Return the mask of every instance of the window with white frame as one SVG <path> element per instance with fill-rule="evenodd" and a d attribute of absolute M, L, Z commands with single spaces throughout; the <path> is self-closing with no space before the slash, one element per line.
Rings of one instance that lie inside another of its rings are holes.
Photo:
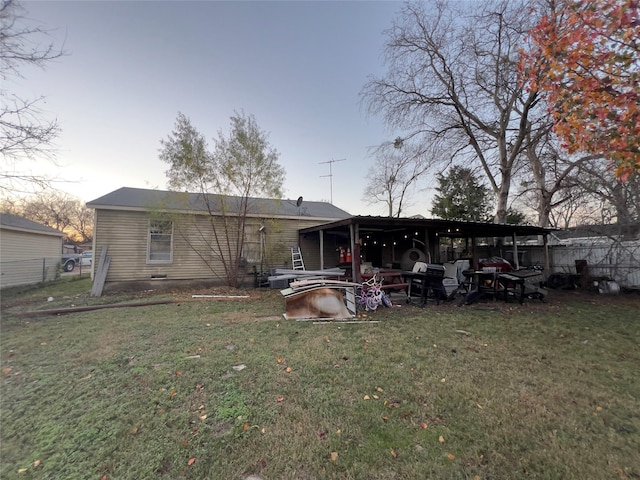
<path fill-rule="evenodd" d="M 147 259 L 149 263 L 170 263 L 172 259 L 173 222 L 164 220 L 150 220 L 149 226 L 148 247 L 148 255 Z"/>

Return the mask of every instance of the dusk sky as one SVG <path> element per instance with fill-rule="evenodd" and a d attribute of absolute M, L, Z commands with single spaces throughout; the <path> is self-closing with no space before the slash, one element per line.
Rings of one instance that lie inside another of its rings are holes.
<path fill-rule="evenodd" d="M 211 143 L 219 130 L 229 133 L 230 117 L 236 111 L 254 115 L 260 128 L 269 134 L 270 144 L 280 152 L 279 162 L 286 170 L 285 197 L 295 199 L 301 195 L 307 200 L 331 200 L 329 165 L 320 162 L 347 159 L 333 164 L 333 203 L 353 214 L 386 214 L 384 205 L 369 207 L 362 201 L 366 173 L 373 161 L 368 148 L 396 137 L 398 132 L 388 132 L 380 119 L 368 117 L 358 97 L 369 76 L 383 74 L 384 30 L 390 28 L 397 11 L 403 6 L 398 2 L 345 1 L 291 2 L 158 2 L 48 2 L 23 2 L 28 17 L 52 31 L 52 40 L 68 54 L 42 69 L 24 69 L 24 79 L 9 88 L 20 96 L 46 95 L 46 114 L 57 118 L 63 131 L 56 141 L 61 168 L 54 172 L 58 177 L 75 181 L 57 186 L 87 202 L 123 186 L 165 189 L 167 165 L 159 160 L 160 141 L 172 131 L 178 111 L 184 113 Z M 406 213 L 429 216 L 430 205 L 417 203 Z"/>

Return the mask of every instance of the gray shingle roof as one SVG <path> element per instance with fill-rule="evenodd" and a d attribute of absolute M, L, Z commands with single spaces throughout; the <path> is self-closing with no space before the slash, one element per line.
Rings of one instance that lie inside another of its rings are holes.
<path fill-rule="evenodd" d="M 559 231 L 554 233 L 557 238 L 563 240 L 579 238 L 586 238 L 603 237 L 633 239 L 640 238 L 640 223 L 624 224 L 583 225 Z"/>
<path fill-rule="evenodd" d="M 208 211 L 206 200 L 212 205 L 211 210 L 219 212 L 223 204 L 229 213 L 236 211 L 241 197 L 214 195 L 207 195 L 199 194 L 123 187 L 108 194 L 87 203 L 87 207 L 99 209 L 148 210 L 169 210 L 191 212 L 203 212 Z M 251 214 L 289 217 L 294 216 L 300 216 L 327 219 L 341 219 L 350 217 L 349 213 L 327 202 L 305 201 L 298 207 L 295 200 L 277 199 L 251 198 L 249 204 Z"/>
<path fill-rule="evenodd" d="M 9 229 L 36 232 L 51 235 L 64 236 L 64 233 L 52 228 L 16 215 L 8 214 L 0 214 L 0 227 Z"/>

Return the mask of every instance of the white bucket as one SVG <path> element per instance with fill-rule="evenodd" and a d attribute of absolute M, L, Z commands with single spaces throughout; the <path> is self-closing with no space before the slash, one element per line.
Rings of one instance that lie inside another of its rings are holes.
<path fill-rule="evenodd" d="M 612 280 L 603 280 L 598 282 L 598 291 L 600 294 L 617 295 L 620 293 L 620 287 L 618 283 Z"/>

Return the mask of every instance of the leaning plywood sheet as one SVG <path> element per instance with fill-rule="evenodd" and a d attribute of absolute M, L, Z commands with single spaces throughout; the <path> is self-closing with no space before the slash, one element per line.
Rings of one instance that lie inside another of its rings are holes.
<path fill-rule="evenodd" d="M 91 296 L 101 297 L 104 286 L 110 263 L 111 257 L 107 255 L 108 246 L 104 246 L 102 249 L 94 281 L 93 287 L 91 292 Z"/>
<path fill-rule="evenodd" d="M 281 290 L 281 292 L 285 298 L 285 312 L 284 317 L 288 319 L 306 319 L 327 318 L 342 319 L 351 318 L 355 315 L 348 309 L 340 289 L 326 286 L 319 286 L 297 291 L 290 289 Z M 352 288 L 351 293 L 346 296 L 352 297 Z M 350 301 L 354 305 L 353 300 Z"/>

